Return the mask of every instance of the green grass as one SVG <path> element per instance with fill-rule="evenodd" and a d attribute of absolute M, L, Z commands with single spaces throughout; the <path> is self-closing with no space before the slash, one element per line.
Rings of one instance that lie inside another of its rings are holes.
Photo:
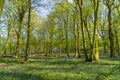
<path fill-rule="evenodd" d="M 4 58 L 0 57 L 0 62 L 8 64 L 0 67 L 0 80 L 120 80 L 120 55 L 116 57 L 118 58 L 113 59 L 109 59 L 109 54 L 107 54 L 103 56 L 102 54 L 101 59 L 100 61 L 92 62 L 93 63 L 88 62 L 84 62 L 84 59 L 71 58 L 61 57 L 39 57 L 31 58 L 29 59 L 29 63 L 23 64 L 19 63 L 23 60 L 21 59 Z"/>

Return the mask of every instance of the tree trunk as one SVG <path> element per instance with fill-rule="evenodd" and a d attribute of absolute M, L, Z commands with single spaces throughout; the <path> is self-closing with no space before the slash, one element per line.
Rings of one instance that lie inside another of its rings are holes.
<path fill-rule="evenodd" d="M 103 45 L 104 49 L 104 53 L 107 53 L 107 47 L 106 42 L 103 43 L 104 47 Z"/>
<path fill-rule="evenodd" d="M 26 49 L 24 62 L 27 62 L 28 60 L 29 48 L 30 50 L 29 46 L 30 48 L 29 43 L 30 45 L 30 28 L 31 16 L 31 0 L 28 0 L 29 9 L 28 10 L 28 28 L 27 26 L 28 32 L 27 36 Z"/>
<path fill-rule="evenodd" d="M 19 52 L 20 42 L 20 34 L 18 32 L 17 36 L 17 40 L 16 47 L 15 57 L 17 58 L 19 56 Z"/>
<path fill-rule="evenodd" d="M 116 44 L 115 47 L 116 45 L 115 49 L 116 47 L 116 51 L 119 55 L 120 52 L 119 51 L 119 38 L 118 33 L 116 28 L 114 28 L 115 32 L 115 36 L 116 40 L 115 38 L 116 42 L 115 40 Z"/>
<path fill-rule="evenodd" d="M 94 60 L 96 60 L 94 61 L 99 60 L 99 56 L 98 43 L 98 14 L 99 4 L 99 0 L 93 0 L 94 6 L 94 26 L 93 37 L 92 41 L 91 52 L 92 50 L 90 57 L 90 61 Z"/>
<path fill-rule="evenodd" d="M 8 41 L 10 37 L 10 23 L 8 21 L 8 32 L 6 41 L 5 46 L 4 53 L 6 56 L 7 51 L 6 53 L 8 46 Z"/>
<path fill-rule="evenodd" d="M 83 48 L 85 56 L 85 61 L 88 61 L 88 56 L 86 50 L 86 44 L 84 31 L 84 27 L 83 23 L 84 25 L 83 20 L 83 0 L 80 0 L 80 3 L 78 0 L 77 3 L 79 8 L 80 14 L 81 27 L 82 37 Z"/>
<path fill-rule="evenodd" d="M 112 28 L 112 23 L 111 12 L 111 8 L 112 7 L 108 6 L 108 16 L 109 28 L 109 35 L 110 47 L 110 58 L 115 58 L 115 53 L 114 40 L 114 36 Z"/>
<path fill-rule="evenodd" d="M 77 30 L 76 43 L 76 56 L 77 58 L 81 58 L 80 49 L 80 33 L 79 24 L 77 22 Z"/>
<path fill-rule="evenodd" d="M 69 57 L 68 46 L 68 33 L 66 28 L 65 30 L 65 34 L 66 42 L 66 46 L 65 51 L 68 57 Z"/>

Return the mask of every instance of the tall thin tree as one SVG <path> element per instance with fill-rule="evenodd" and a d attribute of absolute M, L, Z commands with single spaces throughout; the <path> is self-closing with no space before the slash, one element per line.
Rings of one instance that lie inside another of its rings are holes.
<path fill-rule="evenodd" d="M 30 46 L 29 47 L 30 39 L 30 28 L 31 16 L 31 0 L 28 0 L 28 21 L 27 32 L 27 36 L 26 49 L 25 55 L 24 62 L 28 61 L 29 48 Z"/>

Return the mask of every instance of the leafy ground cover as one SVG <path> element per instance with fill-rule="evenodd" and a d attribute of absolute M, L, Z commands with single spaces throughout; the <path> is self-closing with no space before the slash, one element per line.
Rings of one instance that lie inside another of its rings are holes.
<path fill-rule="evenodd" d="M 19 63 L 24 59 L 18 58 L 20 59 L 6 58 L 0 57 L 0 63 L 5 64 L 5 65 L 0 66 L 0 80 L 120 80 L 120 55 L 118 56 L 114 59 L 109 59 L 109 54 L 105 54 L 101 56 L 101 60 L 100 61 L 92 62 L 93 63 L 88 62 L 84 62 L 83 58 L 81 59 L 76 58 L 58 57 L 54 57 L 50 56 L 46 57 L 37 57 L 31 58 L 29 59 L 29 63 L 23 64 Z"/>

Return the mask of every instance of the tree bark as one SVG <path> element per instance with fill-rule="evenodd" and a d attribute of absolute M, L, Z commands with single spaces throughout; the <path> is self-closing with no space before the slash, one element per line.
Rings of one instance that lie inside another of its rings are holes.
<path fill-rule="evenodd" d="M 112 28 L 112 22 L 111 11 L 111 7 L 110 6 L 106 6 L 108 7 L 108 16 L 109 28 L 109 35 L 110 47 L 110 58 L 115 58 L 115 54 L 114 41 L 114 36 Z"/>
<path fill-rule="evenodd" d="M 99 60 L 99 56 L 98 43 L 98 14 L 99 4 L 99 0 L 93 0 L 94 8 L 94 27 L 93 36 L 91 50 L 90 61 L 94 60 L 96 60 L 94 61 Z"/>
<path fill-rule="evenodd" d="M 29 9 L 28 10 L 28 26 L 27 27 L 28 31 L 27 36 L 26 49 L 24 62 L 27 62 L 28 60 L 28 58 L 30 46 L 29 43 L 30 45 L 30 28 L 31 16 L 31 0 L 28 0 Z"/>
<path fill-rule="evenodd" d="M 81 27 L 82 37 L 83 49 L 85 56 L 85 61 L 88 61 L 88 56 L 86 50 L 86 43 L 85 38 L 84 29 L 83 16 L 83 0 L 81 0 L 79 1 L 81 2 L 77 1 L 78 8 L 79 6 L 80 15 Z"/>

